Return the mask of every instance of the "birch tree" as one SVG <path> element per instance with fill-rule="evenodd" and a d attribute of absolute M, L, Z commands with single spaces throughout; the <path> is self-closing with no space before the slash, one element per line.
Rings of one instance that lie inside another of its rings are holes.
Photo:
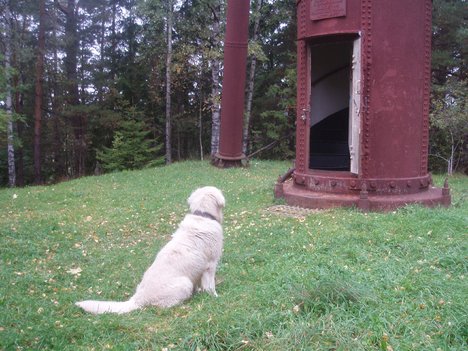
<path fill-rule="evenodd" d="M 249 138 L 250 124 L 252 109 L 252 105 L 254 89 L 255 74 L 257 59 L 256 49 L 260 49 L 257 44 L 259 27 L 261 14 L 261 9 L 263 4 L 263 0 L 257 0 L 257 4 L 254 16 L 254 21 L 253 32 L 251 42 L 251 50 L 254 46 L 256 48 L 252 52 L 248 79 L 247 88 L 247 92 L 246 107 L 244 116 L 243 139 L 243 152 L 246 156 L 248 151 Z"/>
<path fill-rule="evenodd" d="M 220 52 L 221 22 L 221 1 L 214 1 L 212 4 L 208 3 L 212 15 L 211 34 L 210 67 L 211 65 L 211 106 L 212 118 L 211 141 L 211 157 L 213 158 L 219 150 L 220 126 L 221 94 L 221 56 Z"/>
<path fill-rule="evenodd" d="M 430 155 L 441 159 L 446 162 L 447 175 L 452 175 L 463 155 L 467 145 L 468 123 L 467 84 L 450 78 L 447 83 L 442 87 L 434 88 L 438 90 L 444 89 L 436 95 L 444 97 L 440 99 L 433 99 L 433 108 L 430 117 L 431 124 L 433 129 L 433 134 L 437 134 L 438 137 L 444 139 L 443 143 L 435 143 L 432 147 L 432 151 Z M 434 133 L 436 128 L 438 133 Z"/>
<path fill-rule="evenodd" d="M 13 120 L 12 98 L 11 77 L 11 15 L 8 2 L 5 2 L 4 8 L 5 26 L 5 55 L 4 60 L 6 79 L 6 98 L 7 130 L 7 148 L 8 170 L 8 185 L 13 188 L 16 184 L 15 156 L 14 147 Z"/>

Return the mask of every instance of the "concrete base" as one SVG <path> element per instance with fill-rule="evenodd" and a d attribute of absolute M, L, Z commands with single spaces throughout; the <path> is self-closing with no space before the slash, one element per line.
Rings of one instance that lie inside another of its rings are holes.
<path fill-rule="evenodd" d="M 438 188 L 430 186 L 425 190 L 418 193 L 399 195 L 374 195 L 370 193 L 342 194 L 338 194 L 310 191 L 301 186 L 297 185 L 291 180 L 284 183 L 277 183 L 275 187 L 275 195 L 278 197 L 283 197 L 288 205 L 301 207 L 322 209 L 338 207 L 354 207 L 359 208 L 365 211 L 390 211 L 409 204 L 420 204 L 427 207 L 444 206 L 448 207 L 451 203 L 451 197 L 448 188 Z"/>

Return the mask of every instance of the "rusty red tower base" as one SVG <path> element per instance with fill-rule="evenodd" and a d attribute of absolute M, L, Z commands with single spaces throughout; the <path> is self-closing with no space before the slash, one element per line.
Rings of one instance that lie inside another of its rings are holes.
<path fill-rule="evenodd" d="M 288 204 L 312 208 L 326 208 L 340 206 L 354 206 L 367 210 L 389 210 L 411 203 L 420 203 L 428 206 L 449 205 L 451 201 L 448 185 L 438 189 L 433 186 L 431 176 L 428 172 L 429 116 L 431 54 L 431 0 L 297 0 L 298 17 L 296 155 L 295 169 L 291 172 L 291 179 L 279 179 L 275 190 L 276 196 L 284 196 Z"/>
<path fill-rule="evenodd" d="M 228 0 L 227 9 L 227 19 L 224 52 L 224 72 L 221 105 L 221 118 L 219 151 L 215 156 L 213 163 L 219 167 L 227 167 L 240 166 L 246 164 L 246 157 L 242 151 L 242 147 L 244 112 L 244 107 L 248 37 L 249 13 L 250 4 L 249 0 Z"/>

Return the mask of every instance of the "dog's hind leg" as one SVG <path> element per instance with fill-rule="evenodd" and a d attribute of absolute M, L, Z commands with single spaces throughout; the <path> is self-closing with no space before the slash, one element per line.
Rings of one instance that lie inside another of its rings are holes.
<path fill-rule="evenodd" d="M 161 307 L 171 307 L 179 304 L 183 302 L 191 297 L 194 291 L 194 286 L 192 282 L 189 278 L 185 277 L 179 277 L 173 278 L 170 282 L 160 289 L 157 300 L 155 304 Z"/>

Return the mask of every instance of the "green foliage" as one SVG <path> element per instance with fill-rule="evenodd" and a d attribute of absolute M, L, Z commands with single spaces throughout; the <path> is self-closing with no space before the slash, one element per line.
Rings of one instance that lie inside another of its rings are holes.
<path fill-rule="evenodd" d="M 268 87 L 266 94 L 262 97 L 261 101 L 257 101 L 258 106 L 263 110 L 253 122 L 252 127 L 252 149 L 256 150 L 270 143 L 275 143 L 271 149 L 262 152 L 261 157 L 275 159 L 289 159 L 294 157 L 295 147 L 295 112 L 296 68 L 287 68 L 285 71 L 285 77 L 278 82 L 274 83 Z"/>
<path fill-rule="evenodd" d="M 432 128 L 433 146 L 431 153 L 435 156 L 444 160 L 447 164 L 447 170 L 448 174 L 452 174 L 459 164 L 463 167 L 468 166 L 465 153 L 468 140 L 468 105 L 467 107 L 468 84 L 451 78 L 442 86 L 435 86 L 435 96 L 433 99 L 433 107 L 430 120 Z"/>
<path fill-rule="evenodd" d="M 280 0 L 274 3 L 264 2 L 261 11 L 260 29 L 258 42 L 262 44 L 258 49 L 254 44 L 251 48 L 260 53 L 260 59 L 257 66 L 251 123 L 251 141 L 250 150 L 254 152 L 270 146 L 255 156 L 270 159 L 289 159 L 294 157 L 295 147 L 295 124 L 296 70 L 296 51 L 295 12 L 296 8 L 293 2 Z"/>
<path fill-rule="evenodd" d="M 461 0 L 448 1 L 444 0 L 433 0 L 433 27 L 432 78 L 433 84 L 431 114 L 430 165 L 432 169 L 440 171 L 445 169 L 449 174 L 457 170 L 468 171 L 468 159 L 466 155 L 466 144 L 468 140 L 468 116 L 466 102 L 468 86 L 468 64 L 467 59 L 468 37 L 468 8 L 465 1 Z"/>
<path fill-rule="evenodd" d="M 272 191 L 276 176 L 288 168 L 289 162 L 270 162 L 253 160 L 249 168 L 221 170 L 210 166 L 208 162 L 179 162 L 167 167 L 114 173 L 47 186 L 0 190 L 0 266 L 0 349 L 55 350 L 198 350 L 348 350 L 359 351 L 382 350 L 467 350 L 467 243 L 468 179 L 465 175 L 450 178 L 454 205 L 448 209 L 411 206 L 389 213 L 364 213 L 351 209 L 339 209 L 313 212 L 299 217 L 282 216 L 267 210 L 274 202 Z M 223 224 L 225 240 L 223 256 L 218 272 L 218 299 L 201 292 L 182 305 L 170 309 L 146 308 L 123 316 L 86 314 L 73 304 L 87 298 L 124 300 L 130 296 L 157 252 L 168 240 L 187 210 L 186 199 L 195 188 L 203 185 L 215 185 L 224 192 L 227 202 Z M 434 180 L 439 186 L 444 178 L 435 175 Z"/>
<path fill-rule="evenodd" d="M 5 70 L 5 67 L 3 63 L 4 59 L 4 56 L 1 52 L 0 54 L 0 100 L 2 100 L 5 98 L 5 94 L 7 77 Z"/>
<path fill-rule="evenodd" d="M 3 134 L 7 133 L 6 132 L 8 117 L 7 113 L 2 109 L 0 109 L 0 135 L 2 135 L 0 138 L 3 139 Z"/>
<path fill-rule="evenodd" d="M 433 48 L 432 59 L 433 77 L 436 84 L 443 84 L 452 74 L 462 80 L 467 79 L 468 69 L 467 55 L 468 39 L 468 8 L 465 0 L 433 0 Z"/>
<path fill-rule="evenodd" d="M 46 1 L 47 14 L 46 47 L 41 145 L 43 178 L 50 182 L 77 177 L 77 164 L 83 161 L 86 174 L 92 174 L 96 167 L 96 154 L 121 143 L 126 144 L 120 125 L 127 120 L 142 121 L 154 140 L 164 140 L 166 26 L 167 0 L 83 0 L 75 2 L 79 8 L 76 12 L 79 30 L 79 47 L 76 51 L 78 66 L 77 84 L 80 88 L 77 107 L 66 103 L 70 83 L 64 63 L 68 61 L 66 29 L 67 17 L 61 9 L 67 5 L 67 1 Z M 212 59 L 223 60 L 222 45 L 225 27 L 226 0 L 194 0 L 175 2 L 173 41 L 172 87 L 173 155 L 178 159 L 198 158 L 201 152 L 209 153 L 211 145 L 212 79 Z M 255 157 L 283 159 L 294 157 L 296 73 L 296 2 L 289 0 L 264 1 L 260 13 L 256 11 L 258 0 L 251 2 L 251 33 L 255 16 L 260 16 L 258 39 L 249 43 L 249 54 L 257 56 L 257 62 L 251 118 L 249 154 L 261 150 Z M 463 139 L 465 146 L 460 143 L 452 159 L 453 169 L 461 170 L 467 169 L 466 138 L 460 135 L 465 95 L 458 94 L 465 88 L 468 80 L 466 55 L 468 46 L 467 6 L 464 0 L 433 0 L 433 110 L 431 116 L 431 154 L 430 165 L 432 169 L 445 170 L 452 154 L 452 146 Z M 31 183 L 33 173 L 34 107 L 34 90 L 39 13 L 38 1 L 9 1 L 12 17 L 11 24 L 0 16 L 0 27 L 11 29 L 12 39 L 11 74 L 15 113 L 25 118 L 15 121 L 16 139 L 23 147 L 18 149 L 18 174 L 24 174 L 24 184 Z M 4 100 L 5 71 L 0 63 L 0 100 Z M 7 174 L 3 152 L 0 156 L 0 174 Z M 447 97 L 456 94 L 457 104 L 447 104 Z M 6 148 L 6 138 L 0 135 L 0 151 Z M 111 169 L 122 169 L 113 160 Z M 4 118 L 0 115 L 0 134 Z M 4 177 L 0 177 L 0 185 L 5 185 Z"/>
<path fill-rule="evenodd" d="M 141 122 L 130 120 L 121 123 L 120 128 L 114 134 L 111 147 L 105 147 L 97 152 L 96 159 L 100 161 L 104 170 L 109 171 L 116 171 L 136 169 L 164 163 L 161 158 L 156 158 L 156 153 L 161 149 L 161 145 L 154 146 L 154 140 L 148 139 L 148 135 L 150 131 L 146 130 L 144 124 Z"/>

